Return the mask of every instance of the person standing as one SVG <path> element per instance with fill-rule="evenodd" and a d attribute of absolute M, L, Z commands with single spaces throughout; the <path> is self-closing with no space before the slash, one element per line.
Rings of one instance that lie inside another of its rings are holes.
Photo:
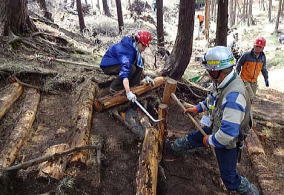
<path fill-rule="evenodd" d="M 223 46 L 217 46 L 208 50 L 204 57 L 205 68 L 214 84 L 211 92 L 205 100 L 197 105 L 187 108 L 185 112 L 197 113 L 206 111 L 210 114 L 202 116 L 201 123 L 203 124 L 203 128 L 207 135 L 203 136 L 200 131 L 193 131 L 184 137 L 179 138 L 172 142 L 166 142 L 166 148 L 170 153 L 179 154 L 187 153 L 189 151 L 197 147 L 208 147 L 209 145 L 215 149 L 216 156 L 222 180 L 226 187 L 230 191 L 235 191 L 239 194 L 246 195 L 258 195 L 259 192 L 255 185 L 249 182 L 247 178 L 239 175 L 236 169 L 237 161 L 246 135 L 251 127 L 250 111 L 251 107 L 250 100 L 243 82 L 239 76 L 234 70 L 235 61 L 230 49 Z"/>
<path fill-rule="evenodd" d="M 265 38 L 261 37 L 260 37 L 255 40 L 253 49 L 244 53 L 239 60 L 236 68 L 237 72 L 241 77 L 245 84 L 246 88 L 248 91 L 250 95 L 251 99 L 252 102 L 256 94 L 257 88 L 257 79 L 261 71 L 264 78 L 264 79 L 266 87 L 269 87 L 268 73 L 266 63 L 266 57 L 263 51 L 265 46 L 266 46 L 266 42 Z"/>
<path fill-rule="evenodd" d="M 100 67 L 106 75 L 115 75 L 118 77 L 110 84 L 110 92 L 114 93 L 120 90 L 125 89 L 126 95 L 129 101 L 135 102 L 136 96 L 129 88 L 140 83 L 144 67 L 144 63 L 141 54 L 149 45 L 152 39 L 152 36 L 150 32 L 143 30 L 141 30 L 133 36 L 128 37 L 123 37 L 120 42 L 111 46 L 106 52 L 101 60 Z M 144 80 L 148 83 L 154 84 L 154 80 L 147 75 Z"/>

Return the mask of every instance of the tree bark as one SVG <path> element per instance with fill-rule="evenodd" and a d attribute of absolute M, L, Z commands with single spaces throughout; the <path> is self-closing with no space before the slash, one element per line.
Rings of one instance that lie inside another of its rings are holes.
<path fill-rule="evenodd" d="M 83 31 L 86 27 L 85 25 L 84 18 L 82 10 L 81 0 L 76 0 L 78 14 L 79 20 L 80 31 L 83 32 Z"/>
<path fill-rule="evenodd" d="M 158 49 L 158 52 L 162 54 L 163 56 L 165 52 L 164 45 L 164 35 L 163 18 L 163 0 L 157 0 L 157 30 Z"/>
<path fill-rule="evenodd" d="M 0 0 L 0 36 L 8 36 L 10 32 L 17 34 L 30 33 L 36 31 L 36 27 L 29 18 L 27 6 L 27 1 L 25 0 L 12 0 L 8 1 L 4 0 Z"/>
<path fill-rule="evenodd" d="M 112 17 L 111 13 L 110 12 L 107 0 L 102 0 L 103 5 L 103 9 L 106 16 L 111 17 Z"/>
<path fill-rule="evenodd" d="M 118 21 L 118 25 L 119 33 L 122 33 L 123 27 L 124 26 L 123 17 L 122 13 L 121 0 L 116 0 L 117 13 Z"/>
<path fill-rule="evenodd" d="M 227 46 L 227 41 L 228 23 L 228 0 L 219 0 L 218 5 L 218 10 L 217 23 L 216 36 L 216 40 L 215 45 L 218 46 Z"/>
<path fill-rule="evenodd" d="M 272 20 L 271 16 L 272 8 L 272 0 L 269 0 L 269 4 L 268 13 L 268 19 L 270 23 Z"/>
<path fill-rule="evenodd" d="M 278 12 L 275 25 L 275 29 L 274 32 L 277 33 L 278 31 L 280 16 L 281 14 L 282 0 L 279 0 Z"/>
<path fill-rule="evenodd" d="M 206 0 L 205 3 L 205 36 L 207 40 L 209 39 L 209 35 L 210 21 L 210 1 L 212 0 Z"/>
<path fill-rule="evenodd" d="M 168 69 L 163 71 L 163 75 L 168 75 L 172 78 L 176 80 L 179 80 L 183 75 L 189 63 L 191 56 L 192 52 L 193 34 L 194 27 L 195 5 L 195 1 L 182 0 L 180 1 L 179 10 L 179 17 L 178 30 L 176 39 L 174 47 L 171 54 L 168 62 L 169 66 Z"/>

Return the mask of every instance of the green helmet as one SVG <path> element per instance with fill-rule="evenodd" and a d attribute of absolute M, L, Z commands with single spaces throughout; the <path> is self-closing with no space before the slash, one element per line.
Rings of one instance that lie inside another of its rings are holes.
<path fill-rule="evenodd" d="M 220 70 L 225 69 L 234 65 L 235 64 L 235 60 L 231 51 L 228 47 L 220 46 L 215 46 L 217 47 L 210 48 L 206 53 L 204 56 L 203 61 L 204 66 L 205 64 L 205 69 L 211 71 L 216 71 Z"/>

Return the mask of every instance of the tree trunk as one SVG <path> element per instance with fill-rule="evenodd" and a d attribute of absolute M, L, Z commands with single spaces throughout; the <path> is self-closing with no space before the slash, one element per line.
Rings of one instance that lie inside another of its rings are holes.
<path fill-rule="evenodd" d="M 36 26 L 33 24 L 28 15 L 27 2 L 26 0 L 9 0 L 11 1 L 0 0 L 0 36 L 5 36 L 9 35 L 9 32 L 14 32 L 12 33 L 17 34 L 30 33 L 36 31 Z"/>
<path fill-rule="evenodd" d="M 123 27 L 124 25 L 123 20 L 122 9 L 121 4 L 121 0 L 116 0 L 117 14 L 118 19 L 118 23 L 119 33 L 122 33 Z"/>
<path fill-rule="evenodd" d="M 274 32 L 275 31 L 276 34 L 278 32 L 279 22 L 280 16 L 281 14 L 282 0 L 279 0 L 278 12 L 276 20 L 275 28 Z"/>
<path fill-rule="evenodd" d="M 207 41 L 209 39 L 209 35 L 210 21 L 210 1 L 212 0 L 206 0 L 205 3 L 205 36 Z"/>
<path fill-rule="evenodd" d="M 232 27 L 233 26 L 234 12 L 234 6 L 233 8 L 234 4 L 234 1 L 233 0 L 229 0 L 229 27 Z"/>
<path fill-rule="evenodd" d="M 233 15 L 232 22 L 232 26 L 236 24 L 237 12 L 237 2 L 239 1 L 232 1 L 234 2 L 233 9 Z"/>
<path fill-rule="evenodd" d="M 75 0 L 71 0 L 71 8 L 74 8 L 75 6 Z"/>
<path fill-rule="evenodd" d="M 284 15 L 284 1 L 282 0 L 282 3 L 281 14 L 282 18 Z"/>
<path fill-rule="evenodd" d="M 79 20 L 80 31 L 83 32 L 84 29 L 86 28 L 83 15 L 82 9 L 81 0 L 76 0 L 78 14 Z"/>
<path fill-rule="evenodd" d="M 165 52 L 164 45 L 164 35 L 163 18 L 163 0 L 157 0 L 157 31 L 158 47 L 158 52 L 162 54 L 163 56 Z"/>
<path fill-rule="evenodd" d="M 176 39 L 174 47 L 171 54 L 168 62 L 169 66 L 168 70 L 164 70 L 163 73 L 164 75 L 168 75 L 172 78 L 176 80 L 179 80 L 183 75 L 189 63 L 191 56 L 192 52 L 193 34 L 194 27 L 195 5 L 195 1 L 182 0 L 180 1 L 179 10 L 179 17 L 178 30 Z"/>
<path fill-rule="evenodd" d="M 253 22 L 252 8 L 253 0 L 249 0 L 248 5 L 249 6 L 248 9 L 248 15 L 247 19 L 248 21 L 247 22 L 249 27 Z"/>
<path fill-rule="evenodd" d="M 44 0 L 37 0 L 38 3 L 40 7 L 43 11 L 44 13 L 44 17 L 52 21 L 53 21 L 52 18 L 52 14 L 49 12 L 48 11 L 46 5 L 46 1 Z"/>
<path fill-rule="evenodd" d="M 268 13 L 268 17 L 270 23 L 272 20 L 271 16 L 272 6 L 272 0 L 269 0 L 269 4 Z"/>
<path fill-rule="evenodd" d="M 9 1 L 5 0 L 0 0 L 0 36 L 7 36 L 9 33 L 9 18 L 10 12 L 9 5 Z"/>
<path fill-rule="evenodd" d="M 111 15 L 107 1 L 108 0 L 102 0 L 103 5 L 103 9 L 106 16 L 111 17 L 113 16 Z"/>
<path fill-rule="evenodd" d="M 218 46 L 227 46 L 227 41 L 228 23 L 228 0 L 219 0 L 218 5 L 217 25 L 216 34 L 216 40 L 215 45 Z"/>

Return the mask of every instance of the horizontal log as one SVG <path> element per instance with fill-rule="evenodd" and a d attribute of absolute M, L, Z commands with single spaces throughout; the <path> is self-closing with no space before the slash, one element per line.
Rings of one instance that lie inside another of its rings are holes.
<path fill-rule="evenodd" d="M 10 85 L 7 91 L 0 99 L 0 119 L 4 116 L 6 112 L 10 109 L 13 104 L 21 95 L 23 91 L 23 86 L 18 83 L 15 82 Z"/>
<path fill-rule="evenodd" d="M 113 95 L 109 95 L 95 100 L 94 103 L 95 107 L 97 111 L 101 111 L 112 107 L 123 103 L 127 102 L 128 100 L 125 94 L 125 92 L 126 91 L 122 90 L 117 93 Z M 155 85 L 154 86 L 148 85 L 142 85 L 131 88 L 131 91 L 137 95 L 141 95 L 147 92 L 159 87 L 165 83 L 166 79 L 163 77 L 158 77 L 154 79 L 155 83 Z"/>
<path fill-rule="evenodd" d="M 37 89 L 28 89 L 24 101 L 24 105 L 21 111 L 21 116 L 15 127 L 11 133 L 10 138 L 9 136 L 9 141 L 4 147 L 1 153 L 0 166 L 4 167 L 9 167 L 13 163 L 17 156 L 19 151 L 24 143 L 28 137 L 30 133 L 33 122 L 34 122 L 37 109 L 40 99 L 40 95 Z"/>

